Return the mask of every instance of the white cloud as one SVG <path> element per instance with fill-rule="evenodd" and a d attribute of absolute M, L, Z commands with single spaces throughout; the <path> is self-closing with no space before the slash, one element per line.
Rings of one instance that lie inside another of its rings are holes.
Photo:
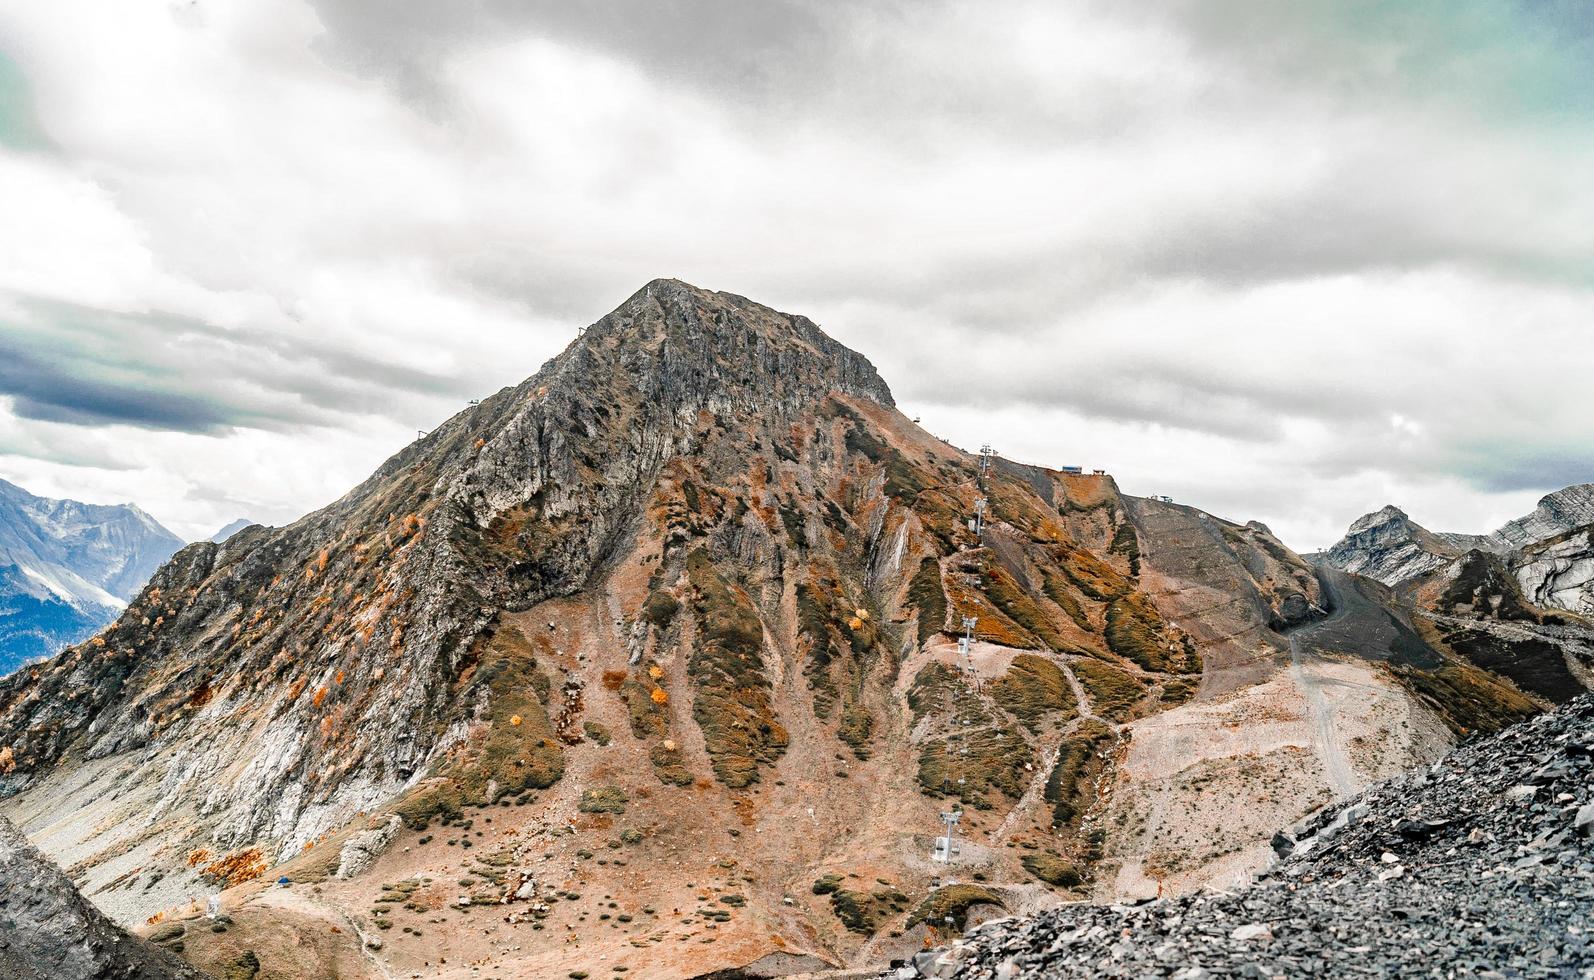
<path fill-rule="evenodd" d="M 969 445 L 987 441 L 1036 461 L 1108 466 L 1130 491 L 1169 493 L 1236 519 L 1261 518 L 1300 548 L 1325 545 L 1356 515 L 1393 500 L 1433 527 L 1483 531 L 1563 482 L 1594 478 L 1594 432 L 1581 422 L 1580 381 L 1589 375 L 1594 141 L 1587 98 L 1566 87 L 1588 64 L 1587 46 L 1547 13 L 1496 3 L 1473 25 L 1376 6 L 1353 17 L 1334 4 L 1168 3 L 1136 7 L 1023 3 L 740 4 L 701 0 L 660 8 L 608 3 L 263 3 L 140 5 L 66 1 L 0 11 L 0 52 L 18 67 L 47 140 L 0 147 L 0 311 L 13 317 L 0 341 L 62 378 L 53 401 L 13 377 L 0 400 L 0 473 L 38 492 L 137 502 L 194 536 L 239 514 L 279 523 L 336 497 L 406 439 L 474 396 L 517 381 L 647 279 L 671 275 L 809 315 L 878 362 L 903 402 Z M 93 409 L 64 425 L 81 386 Z M 38 310 L 75 311 L 53 330 Z"/>

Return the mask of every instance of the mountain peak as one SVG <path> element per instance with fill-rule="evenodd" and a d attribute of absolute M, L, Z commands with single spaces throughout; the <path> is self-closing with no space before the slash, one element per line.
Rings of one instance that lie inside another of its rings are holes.
<path fill-rule="evenodd" d="M 587 329 L 574 347 L 590 353 L 608 352 L 617 358 L 616 364 L 646 390 L 650 376 L 668 386 L 673 380 L 697 382 L 699 395 L 708 387 L 741 388 L 784 399 L 812 400 L 836 392 L 865 397 L 887 406 L 895 406 L 890 390 L 868 358 L 835 340 L 806 316 L 783 313 L 733 293 L 712 291 L 675 279 L 652 279 L 617 308 Z M 584 368 L 602 368 L 587 358 L 580 358 Z"/>
<path fill-rule="evenodd" d="M 1394 522 L 1403 522 L 1410 523 L 1409 515 L 1399 507 L 1393 504 L 1388 504 L 1378 510 L 1365 515 L 1353 522 L 1348 531 L 1352 535 L 1377 527 L 1381 527 Z"/>

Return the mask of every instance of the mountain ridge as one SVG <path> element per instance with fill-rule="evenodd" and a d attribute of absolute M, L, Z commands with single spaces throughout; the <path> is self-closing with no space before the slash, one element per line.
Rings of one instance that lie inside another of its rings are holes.
<path fill-rule="evenodd" d="M 249 942 L 266 970 L 313 955 L 280 936 L 323 936 L 330 920 L 355 937 L 387 932 L 380 953 L 342 946 L 313 954 L 413 972 L 502 917 L 514 939 L 493 955 L 528 974 L 568 967 L 568 951 L 537 932 L 541 924 L 638 968 L 677 976 L 780 959 L 813 967 L 898 953 L 930 937 L 920 905 L 951 901 L 932 853 L 939 812 L 961 809 L 959 873 L 978 869 L 990 900 L 1014 912 L 1081 897 L 1137 896 L 1240 879 L 1266 863 L 1270 833 L 1342 791 L 1433 756 L 1463 731 L 1499 725 L 1540 705 L 1432 645 L 1389 590 L 1320 574 L 1265 530 L 1166 502 L 1122 496 L 1113 480 L 962 453 L 903 417 L 873 365 L 802 318 L 670 280 L 654 280 L 587 329 L 524 383 L 492 394 L 406 446 L 341 498 L 283 528 L 253 527 L 181 550 L 103 634 L 0 684 L 0 793 L 6 813 L 74 868 L 89 895 L 123 922 L 179 909 L 194 892 L 220 887 L 237 923 L 222 941 L 190 928 L 184 957 L 209 969 Z M 278 876 L 314 890 L 266 888 Z"/>
<path fill-rule="evenodd" d="M 1432 531 L 1415 522 L 1393 503 L 1354 520 L 1341 540 L 1319 554 L 1320 559 L 1337 568 L 1369 576 L 1389 585 L 1398 585 L 1447 564 L 1475 548 L 1504 556 L 1536 543 L 1594 523 L 1594 484 L 1577 484 L 1544 495 L 1531 513 L 1512 520 L 1491 532 L 1479 535 Z"/>

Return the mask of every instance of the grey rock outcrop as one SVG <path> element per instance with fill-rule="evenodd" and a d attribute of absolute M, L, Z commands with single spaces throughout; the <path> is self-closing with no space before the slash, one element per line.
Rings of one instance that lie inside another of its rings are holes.
<path fill-rule="evenodd" d="M 1525 596 L 1533 603 L 1544 608 L 1559 609 L 1594 616 L 1594 525 L 1585 527 L 1528 546 L 1512 558 L 1511 566 Z"/>
<path fill-rule="evenodd" d="M 1413 521 L 1399 508 L 1391 504 L 1354 521 L 1341 541 L 1317 556 L 1318 560 L 1340 569 L 1374 578 L 1390 586 L 1416 578 L 1442 566 L 1474 548 L 1505 556 L 1594 523 L 1594 483 L 1570 486 L 1542 498 L 1532 513 L 1511 521 L 1489 534 L 1477 535 L 1430 531 Z M 1552 603 L 1557 608 L 1575 608 Z"/>
<path fill-rule="evenodd" d="M 0 980 L 203 980 L 203 975 L 167 952 L 120 929 L 82 897 L 65 875 L 45 858 L 6 820 L 0 817 Z"/>
<path fill-rule="evenodd" d="M 389 847 L 402 825 L 401 819 L 394 815 L 384 826 L 356 834 L 347 841 L 340 850 L 339 863 L 334 876 L 341 879 L 349 879 L 363 871 Z"/>
<path fill-rule="evenodd" d="M 1488 535 L 1493 550 L 1501 552 L 1519 549 L 1585 525 L 1594 524 L 1594 484 L 1580 484 L 1567 487 L 1541 498 L 1533 512 L 1510 522 Z"/>

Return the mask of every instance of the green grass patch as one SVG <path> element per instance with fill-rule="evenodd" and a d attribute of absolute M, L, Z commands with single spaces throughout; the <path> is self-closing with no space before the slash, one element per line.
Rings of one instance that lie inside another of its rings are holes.
<path fill-rule="evenodd" d="M 1139 665 L 1145 670 L 1172 673 L 1199 673 L 1202 668 L 1200 656 L 1187 641 L 1174 637 L 1153 605 L 1143 593 L 1131 592 L 1114 600 L 1108 605 L 1105 634 L 1108 645 L 1113 652 Z"/>
<path fill-rule="evenodd" d="M 1053 650 L 1067 650 L 1073 646 L 1065 640 L 1052 620 L 1008 571 L 1000 566 L 993 565 L 982 575 L 983 591 L 995 607 Z"/>
<path fill-rule="evenodd" d="M 1094 714 L 1118 722 L 1127 721 L 1134 707 L 1146 695 L 1147 687 L 1133 674 L 1092 658 L 1083 658 L 1072 662 L 1071 667 L 1090 700 Z"/>
<path fill-rule="evenodd" d="M 906 911 L 910 901 L 907 895 L 892 887 L 884 886 L 869 892 L 839 889 L 831 894 L 832 911 L 848 930 L 865 935 L 872 935 L 886 921 Z"/>
<path fill-rule="evenodd" d="M 715 568 L 706 551 L 700 548 L 687 557 L 687 572 L 694 589 L 694 605 L 699 625 L 697 640 L 687 666 L 696 686 L 692 715 L 702 731 L 715 776 L 729 788 L 745 787 L 758 779 L 760 765 L 773 762 L 784 752 L 789 736 L 776 717 L 770 698 L 770 686 L 762 656 L 763 634 L 761 623 L 750 601 L 727 583 Z"/>
<path fill-rule="evenodd" d="M 998 705 L 1018 719 L 1033 732 L 1039 732 L 1043 719 L 1052 714 L 1058 722 L 1065 723 L 1078 716 L 1078 706 L 1071 686 L 1061 668 L 1045 657 L 1032 654 L 1022 654 L 1015 657 L 1006 674 L 992 683 L 987 689 Z"/>
<path fill-rule="evenodd" d="M 1060 744 L 1058 757 L 1044 789 L 1044 800 L 1052 805 L 1054 826 L 1063 827 L 1072 823 L 1091 802 L 1088 794 L 1089 780 L 1104 765 L 1103 755 L 1115 737 L 1111 728 L 1099 722 L 1086 720 Z"/>
<path fill-rule="evenodd" d="M 614 785 L 605 785 L 584 790 L 578 802 L 578 811 L 585 813 L 604 813 L 621 815 L 625 813 L 629 798 L 623 789 Z"/>
<path fill-rule="evenodd" d="M 956 884 L 935 889 L 915 908 L 906 921 L 908 928 L 923 922 L 941 928 L 946 927 L 950 918 L 950 925 L 960 932 L 967 928 L 967 918 L 969 910 L 978 905 L 991 905 L 1005 910 L 1006 906 L 997 894 L 982 886 L 971 884 Z"/>
<path fill-rule="evenodd" d="M 1025 855 L 1021 862 L 1026 871 L 1038 879 L 1052 885 L 1071 888 L 1080 886 L 1083 880 L 1079 871 L 1074 864 L 1054 852 L 1045 851 Z"/>
<path fill-rule="evenodd" d="M 921 560 L 919 567 L 910 583 L 908 593 L 908 604 L 918 612 L 918 639 L 921 646 L 946 626 L 947 602 L 942 583 L 939 561 L 931 556 Z"/>
<path fill-rule="evenodd" d="M 680 604 L 670 593 L 660 590 L 654 590 L 649 595 L 643 607 L 642 614 L 646 620 L 661 631 L 669 627 L 680 608 Z"/>

